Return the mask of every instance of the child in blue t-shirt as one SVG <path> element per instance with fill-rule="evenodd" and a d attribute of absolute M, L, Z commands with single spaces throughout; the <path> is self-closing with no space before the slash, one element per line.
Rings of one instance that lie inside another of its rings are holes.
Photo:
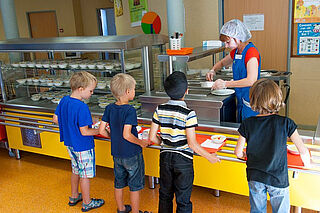
<path fill-rule="evenodd" d="M 136 83 L 133 77 L 127 74 L 121 74 L 114 75 L 110 83 L 110 88 L 113 95 L 117 100 L 116 102 L 106 106 L 99 129 L 100 134 L 111 138 L 111 152 L 114 162 L 114 170 L 115 180 L 114 184 L 115 190 L 115 198 L 117 205 L 117 213 L 123 213 L 130 212 L 137 213 L 143 211 L 139 211 L 139 204 L 140 190 L 144 188 L 144 162 L 141 147 L 145 147 L 149 145 L 147 140 L 139 140 L 136 127 L 138 125 L 136 111 L 134 107 L 128 104 L 130 100 L 133 100 L 135 96 L 135 85 Z M 123 188 L 129 185 L 130 193 L 131 206 L 123 204 Z M 109 122 L 110 132 L 106 131 L 107 122 L 108 124 Z"/>
<path fill-rule="evenodd" d="M 69 205 L 72 206 L 83 200 L 81 211 L 85 212 L 95 208 L 101 207 L 104 203 L 104 199 L 90 199 L 90 195 L 89 191 L 90 187 L 90 178 L 95 177 L 96 170 L 95 167 L 95 161 L 94 140 L 93 135 L 98 135 L 98 130 L 91 128 L 92 122 L 91 114 L 87 105 L 82 101 L 90 98 L 96 86 L 97 82 L 96 78 L 88 72 L 81 71 L 83 72 L 77 72 L 73 74 L 70 80 L 70 85 L 72 92 L 70 96 L 63 97 L 57 107 L 53 118 L 53 122 L 59 125 L 60 133 L 60 140 L 66 146 L 71 159 L 72 170 L 71 179 L 71 197 L 69 197 Z M 78 192 L 79 184 L 81 189 L 82 194 Z"/>
<path fill-rule="evenodd" d="M 297 125 L 290 118 L 281 116 L 277 114 L 281 107 L 284 105 L 282 101 L 282 94 L 281 90 L 277 84 L 271 80 L 266 79 L 262 79 L 255 82 L 250 91 L 250 105 L 253 110 L 259 113 L 258 115 L 248 118 L 242 122 L 238 130 L 240 134 L 235 151 L 237 158 L 243 158 L 247 157 L 247 177 L 249 188 L 249 196 L 251 212 L 266 212 L 267 204 L 267 191 L 270 196 L 270 201 L 273 212 L 289 212 L 290 208 L 287 155 L 287 138 L 289 137 L 298 149 L 305 167 L 310 167 L 310 156 L 308 151 L 300 137 L 297 131 Z M 246 152 L 242 151 L 247 141 Z"/>

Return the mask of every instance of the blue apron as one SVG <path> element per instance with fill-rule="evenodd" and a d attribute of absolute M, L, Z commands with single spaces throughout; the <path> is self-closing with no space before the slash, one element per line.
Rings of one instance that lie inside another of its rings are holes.
<path fill-rule="evenodd" d="M 249 93 L 249 91 L 251 87 L 244 87 L 242 88 L 235 88 L 235 91 L 237 99 L 237 112 L 238 110 L 237 122 L 241 122 L 242 121 L 249 117 L 257 115 L 258 113 L 252 110 L 250 106 Z M 245 48 L 240 56 L 237 54 L 238 50 L 235 51 L 235 55 L 234 57 L 232 69 L 233 69 L 233 79 L 235 80 L 239 80 L 243 79 L 247 77 L 247 71 L 245 63 L 245 57 L 247 52 L 250 47 L 254 47 L 255 49 L 255 46 L 250 42 Z M 260 79 L 261 61 L 261 57 L 259 53 L 260 59 L 259 58 L 258 75 L 258 79 Z"/>

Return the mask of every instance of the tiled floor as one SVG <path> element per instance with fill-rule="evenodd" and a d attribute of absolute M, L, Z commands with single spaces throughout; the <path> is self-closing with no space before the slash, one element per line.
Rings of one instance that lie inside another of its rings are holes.
<path fill-rule="evenodd" d="M 11 213 L 30 212 L 35 213 L 46 212 L 80 212 L 81 204 L 71 208 L 67 205 L 70 188 L 70 162 L 66 160 L 25 152 L 21 152 L 21 160 L 17 160 L 8 156 L 8 151 L 0 148 L 0 212 Z M 211 189 L 199 187 L 194 187 L 192 194 L 192 201 L 194 205 L 194 212 L 198 213 L 221 212 L 236 213 L 249 212 L 249 201 L 248 197 L 224 192 L 220 192 L 220 197 L 214 197 Z M 101 167 L 97 167 L 97 177 L 92 180 L 91 185 L 91 193 L 92 197 L 101 198 L 105 199 L 106 203 L 102 208 L 90 211 L 93 212 L 116 212 L 116 206 L 113 195 L 113 173 L 112 169 Z M 158 185 L 156 189 L 150 189 L 146 187 L 142 190 L 141 197 L 141 209 L 157 212 L 158 194 Z M 127 204 L 129 200 L 128 193 L 125 193 L 125 200 Z M 268 212 L 271 212 L 271 207 L 268 203 Z M 303 212 L 313 212 L 304 210 Z"/>

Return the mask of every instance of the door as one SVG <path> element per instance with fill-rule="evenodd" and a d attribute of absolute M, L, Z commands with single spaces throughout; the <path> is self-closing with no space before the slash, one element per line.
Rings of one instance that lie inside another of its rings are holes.
<path fill-rule="evenodd" d="M 99 30 L 99 34 L 103 36 L 117 35 L 116 34 L 116 28 L 115 21 L 114 8 L 101 8 L 103 9 L 98 9 L 98 16 Z M 102 58 L 107 59 L 117 59 L 118 54 L 110 53 L 105 52 L 104 54 L 103 52 Z"/>
<path fill-rule="evenodd" d="M 57 20 L 55 11 L 44 11 L 42 12 L 28 12 L 27 14 L 29 22 L 30 30 L 30 34 L 32 38 L 40 38 L 57 37 L 59 36 L 58 31 Z M 35 53 L 35 59 L 48 59 L 48 54 L 46 53 Z M 55 58 L 61 58 L 60 54 L 55 54 Z"/>
<path fill-rule="evenodd" d="M 262 63 L 261 61 L 262 69 L 274 69 L 280 71 L 287 71 L 287 64 L 288 34 L 288 22 L 289 4 L 289 0 L 270 0 L 266 1 L 262 0 L 223 0 L 224 12 L 224 23 L 232 19 L 238 19 L 242 21 L 244 14 L 264 14 L 264 31 L 251 31 L 252 35 L 251 41 L 253 42 L 258 49 L 261 55 Z"/>

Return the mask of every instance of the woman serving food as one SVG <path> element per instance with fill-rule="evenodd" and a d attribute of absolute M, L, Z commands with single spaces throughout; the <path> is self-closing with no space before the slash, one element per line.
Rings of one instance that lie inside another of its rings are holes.
<path fill-rule="evenodd" d="M 247 41 L 251 38 L 251 34 L 248 28 L 238 19 L 233 19 L 224 24 L 220 31 L 220 40 L 225 43 L 226 48 L 232 49 L 229 55 L 228 55 L 214 65 L 210 71 L 206 75 L 207 80 L 212 81 L 213 77 L 216 73 L 216 70 L 220 70 L 221 68 L 232 64 L 233 76 L 233 80 L 229 81 L 225 81 L 221 79 L 217 79 L 213 84 L 212 89 L 222 89 L 230 87 L 235 89 L 237 100 L 237 110 L 238 112 L 237 121 L 240 122 L 245 119 L 252 116 L 257 115 L 257 113 L 252 110 L 250 106 L 249 93 L 250 87 L 260 78 L 261 62 L 261 57 L 257 49 L 252 43 Z"/>

